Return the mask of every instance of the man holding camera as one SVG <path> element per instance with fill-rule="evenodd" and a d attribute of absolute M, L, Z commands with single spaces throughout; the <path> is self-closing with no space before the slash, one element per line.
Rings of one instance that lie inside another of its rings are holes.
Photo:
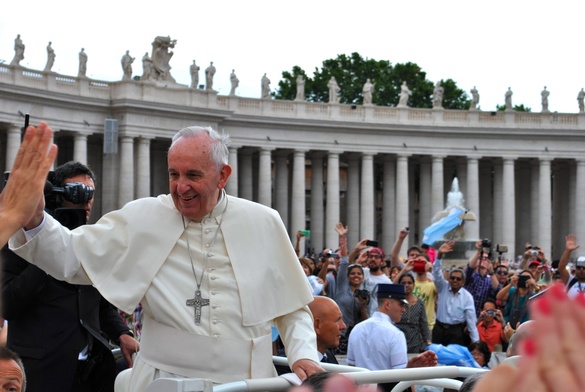
<path fill-rule="evenodd" d="M 476 252 L 470 259 L 465 271 L 467 278 L 464 287 L 473 297 L 476 311 L 476 316 L 479 316 L 482 305 L 488 298 L 495 298 L 501 286 L 496 276 L 493 272 L 494 269 L 492 261 L 490 260 L 491 250 L 491 242 L 487 239 L 476 241 Z"/>
<path fill-rule="evenodd" d="M 4 248 L 2 252 L 3 259 L 2 266 L 2 315 L 10 323 L 7 346 L 20 355 L 26 369 L 29 392 L 66 391 L 76 392 L 95 391 L 113 391 L 115 375 L 115 363 L 108 341 L 103 338 L 102 333 L 120 345 L 128 364 L 132 365 L 131 354 L 139 350 L 139 345 L 118 313 L 117 309 L 105 300 L 94 287 L 73 285 L 56 279 Z M 88 167 L 78 162 L 69 162 L 55 169 L 54 185 L 68 192 L 57 206 L 72 208 L 69 222 L 74 221 L 78 210 L 83 220 L 78 224 L 84 224 L 90 215 L 93 203 L 94 174 Z"/>

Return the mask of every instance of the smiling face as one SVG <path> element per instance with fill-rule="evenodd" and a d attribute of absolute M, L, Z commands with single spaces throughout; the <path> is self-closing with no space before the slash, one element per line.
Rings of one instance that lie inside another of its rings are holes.
<path fill-rule="evenodd" d="M 362 269 L 357 266 L 354 267 L 349 269 L 348 272 L 348 277 L 349 283 L 352 287 L 356 287 L 360 286 L 363 282 L 364 280 L 364 276 L 362 270 Z"/>
<path fill-rule="evenodd" d="M 223 165 L 219 171 L 217 165 L 212 158 L 211 148 L 213 141 L 205 132 L 194 136 L 184 136 L 178 139 L 170 149 L 168 153 L 168 165 L 170 194 L 177 209 L 182 215 L 189 219 L 198 221 L 211 212 L 217 203 L 221 191 L 226 184 L 232 168 L 228 165 Z"/>

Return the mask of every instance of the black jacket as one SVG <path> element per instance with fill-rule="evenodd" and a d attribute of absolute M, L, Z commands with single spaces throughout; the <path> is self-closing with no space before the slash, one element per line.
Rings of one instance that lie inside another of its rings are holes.
<path fill-rule="evenodd" d="M 79 353 L 89 344 L 93 355 L 98 359 L 96 368 L 102 371 L 100 379 L 107 385 L 113 385 L 115 363 L 107 340 L 102 334 L 114 341 L 128 328 L 115 307 L 105 300 L 94 287 L 70 284 L 57 280 L 4 247 L 2 251 L 2 315 L 9 323 L 7 347 L 19 354 L 24 363 L 27 379 L 27 392 L 74 391 L 73 384 L 77 370 Z"/>

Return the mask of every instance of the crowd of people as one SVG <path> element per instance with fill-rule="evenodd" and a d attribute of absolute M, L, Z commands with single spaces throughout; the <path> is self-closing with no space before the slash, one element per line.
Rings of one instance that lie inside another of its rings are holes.
<path fill-rule="evenodd" d="M 551 262 L 539 247 L 528 243 L 518 265 L 496 259 L 486 241 L 476 242 L 476 251 L 463 268 L 445 266 L 455 243 L 447 240 L 436 249 L 426 245 L 409 247 L 405 260 L 398 257 L 409 230 L 401 229 L 388 258 L 375 241 L 363 239 L 350 250 L 347 243 L 348 227 L 338 223 L 339 249 L 326 249 L 316 258 L 296 254 L 278 214 L 268 208 L 226 195 L 223 189 L 232 170 L 227 163 L 227 137 L 209 128 L 187 127 L 175 135 L 169 151 L 169 195 L 139 200 L 103 217 L 94 225 L 82 225 L 71 231 L 45 212 L 44 183 L 56 153 L 48 126 L 28 127 L 5 188 L 0 195 L 0 245 L 4 246 L 10 236 L 10 252 L 3 257 L 3 314 L 8 321 L 8 346 L 0 351 L 0 384 L 7 390 L 24 391 L 28 376 L 31 390 L 50 390 L 44 368 L 55 363 L 69 368 L 57 374 L 59 381 L 69 374 L 69 386 L 57 385 L 58 390 L 87 391 L 113 391 L 113 378 L 96 372 L 107 356 L 103 354 L 109 340 L 121 345 L 128 369 L 117 390 L 142 391 L 157 377 L 205 377 L 217 383 L 272 375 L 271 325 L 276 325 L 284 343 L 290 370 L 307 383 L 297 390 L 354 390 L 358 387 L 342 377 L 324 374 L 319 362 L 337 363 L 335 355 L 346 354 L 348 364 L 373 370 L 435 366 L 442 359 L 427 347 L 431 344 L 466 346 L 478 367 L 488 367 L 493 351 L 507 350 L 510 356 L 521 354 L 517 367 L 498 367 L 479 380 L 474 391 L 494 390 L 494 385 L 505 390 L 579 391 L 585 386 L 585 377 L 578 371 L 585 333 L 585 257 L 572 258 L 579 247 L 576 236 L 567 234 L 565 250 L 558 263 Z M 26 343 L 49 328 L 51 321 L 38 323 L 24 318 L 52 308 L 42 303 L 51 299 L 68 309 L 56 316 L 78 338 L 65 355 L 73 360 L 69 366 L 51 356 L 58 348 L 29 347 Z M 93 190 L 86 201 L 68 201 L 89 216 L 95 180 L 87 166 L 70 162 L 57 169 L 59 185 L 81 184 Z M 135 340 L 113 307 L 131 314 L 139 302 L 143 307 L 144 326 L 141 344 Z M 379 384 L 383 391 L 391 390 L 393 384 Z M 109 310 L 110 318 L 97 313 L 101 309 Z M 83 291 L 82 286 L 95 286 L 92 292 Z M 97 378 L 110 384 L 97 386 Z M 259 281 L 263 282 L 263 291 L 256 288 Z M 19 298 L 28 285 L 30 292 Z M 245 230 L 253 224 L 258 230 Z"/>

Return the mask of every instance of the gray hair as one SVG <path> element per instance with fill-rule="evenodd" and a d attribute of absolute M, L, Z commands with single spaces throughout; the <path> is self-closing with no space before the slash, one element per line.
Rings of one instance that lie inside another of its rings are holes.
<path fill-rule="evenodd" d="M 449 277 L 451 277 L 453 273 L 458 272 L 456 273 L 461 273 L 462 277 L 462 281 L 465 282 L 466 280 L 466 275 L 463 269 L 459 268 L 454 268 L 456 269 L 452 269 L 449 274 Z"/>
<path fill-rule="evenodd" d="M 183 137 L 187 138 L 194 137 L 204 133 L 208 135 L 212 140 L 211 151 L 212 158 L 216 165 L 219 171 L 223 166 L 228 164 L 229 151 L 228 146 L 230 142 L 230 138 L 228 134 L 224 133 L 220 134 L 210 127 L 191 126 L 182 129 L 173 136 L 169 151 L 179 139 Z"/>

